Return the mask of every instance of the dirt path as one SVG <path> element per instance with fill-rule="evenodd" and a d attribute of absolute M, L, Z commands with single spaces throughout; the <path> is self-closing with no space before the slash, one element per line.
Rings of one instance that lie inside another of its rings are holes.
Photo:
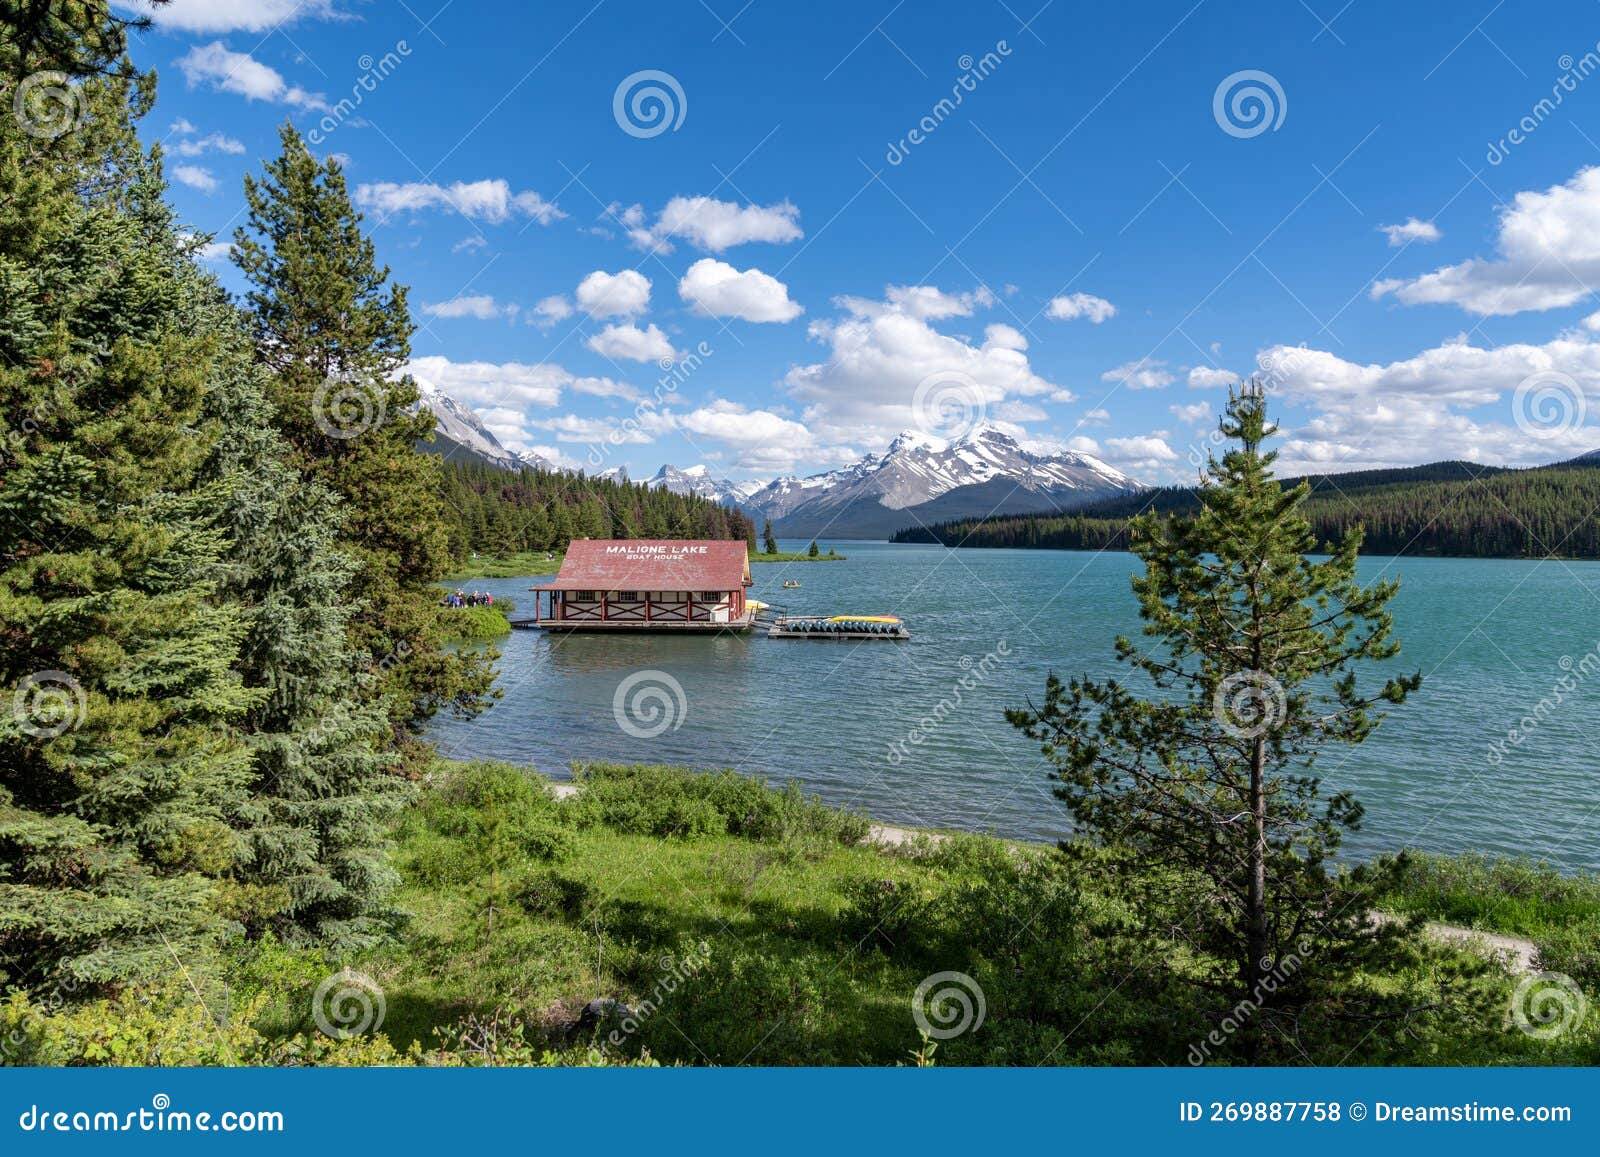
<path fill-rule="evenodd" d="M 1531 940 L 1429 921 L 1424 927 L 1425 934 L 1435 941 L 1480 952 L 1499 960 L 1514 972 L 1525 973 L 1535 971 L 1537 947 Z M 869 829 L 867 841 L 883 848 L 898 848 L 922 835 L 937 843 L 947 838 L 944 834 L 888 825 L 872 824 Z M 550 783 L 550 790 L 559 799 L 567 799 L 577 795 L 579 786 L 568 783 Z M 1382 914 L 1374 914 L 1377 920 L 1393 919 Z"/>

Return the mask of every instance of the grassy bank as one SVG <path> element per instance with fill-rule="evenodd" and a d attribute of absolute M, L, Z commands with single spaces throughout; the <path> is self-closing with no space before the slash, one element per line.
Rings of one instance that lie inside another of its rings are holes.
<path fill-rule="evenodd" d="M 823 552 L 816 556 L 812 556 L 805 552 L 780 552 L 774 553 L 753 553 L 749 556 L 752 563 L 767 562 L 815 562 L 846 561 L 846 556 L 833 552 Z"/>
<path fill-rule="evenodd" d="M 550 575 L 558 572 L 563 558 L 559 555 L 548 559 L 545 551 L 530 551 L 501 555 L 481 555 L 465 560 L 459 570 L 440 581 L 450 584 L 458 584 L 476 579 Z"/>
<path fill-rule="evenodd" d="M 1154 921 L 1108 892 L 1098 861 L 971 835 L 885 848 L 866 843 L 867 819 L 731 772 L 696 773 L 673 767 L 590 765 L 574 769 L 583 791 L 563 801 L 526 768 L 482 763 L 437 765 L 397 825 L 392 863 L 401 880 L 393 938 L 342 962 L 267 941 L 227 948 L 227 1035 L 218 1032 L 178 974 L 161 992 L 61 1013 L 17 1001 L 0 1006 L 0 1031 L 21 1033 L 18 1059 L 31 1063 L 377 1064 L 1182 1064 L 1229 1013 L 1206 994 L 1207 961 L 1187 939 L 1182 920 L 1196 894 L 1185 880 L 1156 880 Z M 1335 971 L 1337 996 L 1297 1015 L 1275 1064 L 1600 1064 L 1600 1009 L 1548 1040 L 1519 1031 L 1506 1016 L 1518 980 L 1466 950 L 1416 939 L 1414 954 L 1381 975 Z M 1594 924 L 1595 880 L 1563 883 L 1496 864 L 1421 859 L 1396 907 L 1457 921 L 1513 912 L 1496 904 L 1511 887 L 1527 894 L 1514 926 L 1526 934 Z M 382 1032 L 334 1042 L 316 1030 L 317 994 L 332 978 L 381 996 Z M 915 993 L 938 978 L 984 1016 L 955 1038 L 931 1043 L 913 1010 Z M 1374 991 L 1403 996 L 1415 1011 L 1394 1022 L 1350 1014 L 1346 998 Z M 1238 1063 L 1225 1039 L 1205 1063 Z"/>
<path fill-rule="evenodd" d="M 1382 898 L 1380 905 L 1390 911 L 1484 931 L 1528 938 L 1539 947 L 1540 967 L 1573 976 L 1586 988 L 1600 996 L 1600 879 L 1592 875 L 1564 875 L 1548 865 L 1524 860 L 1477 855 L 1441 856 L 1413 852 L 1399 890 Z"/>
<path fill-rule="evenodd" d="M 454 607 L 443 607 L 439 610 L 445 641 L 453 643 L 490 641 L 508 634 L 511 630 L 507 616 L 510 605 L 498 603 L 493 605 Z"/>

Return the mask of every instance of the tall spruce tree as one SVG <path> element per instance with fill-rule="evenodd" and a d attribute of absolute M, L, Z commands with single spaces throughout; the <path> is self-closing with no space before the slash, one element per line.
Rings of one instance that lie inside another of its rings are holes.
<path fill-rule="evenodd" d="M 226 495 L 221 518 L 229 539 L 219 593 L 243 609 L 246 627 L 236 666 L 246 686 L 259 692 L 251 709 L 237 723 L 252 756 L 248 796 L 231 816 L 240 844 L 223 899 L 226 912 L 253 933 L 268 931 L 291 943 L 310 941 L 340 953 L 365 947 L 385 930 L 392 912 L 387 901 L 397 880 L 388 860 L 388 824 L 410 791 L 406 781 L 394 775 L 384 706 L 363 693 L 377 677 L 353 650 L 349 637 L 358 564 L 338 543 L 344 505 L 327 486 L 298 472 L 266 396 L 267 372 L 257 365 L 237 312 L 212 278 L 177 249 L 198 247 L 200 238 L 181 244 L 164 201 L 157 201 L 150 212 L 170 218 L 165 231 L 187 290 L 184 311 L 191 332 L 216 334 L 221 350 L 205 410 L 221 429 L 201 476 L 222 486 Z"/>
<path fill-rule="evenodd" d="M 398 741 L 415 761 L 425 750 L 408 742 L 439 709 L 472 715 L 493 699 L 493 652 L 442 649 L 435 582 L 450 569 L 449 531 L 441 508 L 439 460 L 415 451 L 416 442 L 431 437 L 431 415 L 414 411 L 419 397 L 413 379 L 399 374 L 409 354 L 410 322 L 404 289 L 391 281 L 353 208 L 339 162 L 315 159 L 294 127 L 281 128 L 282 153 L 266 164 L 262 177 L 244 180 L 250 219 L 235 235 L 234 259 L 250 284 L 247 312 L 258 356 L 272 372 L 272 395 L 284 435 L 296 449 L 300 467 L 343 497 L 347 508 L 340 542 L 359 562 L 357 610 L 351 620 L 351 642 L 379 664 L 373 694 L 382 696 Z"/>
<path fill-rule="evenodd" d="M 1314 1036 L 1308 1009 L 1384 1018 L 1385 997 L 1344 987 L 1360 969 L 1383 968 L 1406 956 L 1409 928 L 1400 924 L 1374 925 L 1368 906 L 1400 867 L 1393 859 L 1341 871 L 1327 862 L 1346 832 L 1359 826 L 1363 807 L 1344 790 L 1324 799 L 1314 765 L 1328 745 L 1360 744 L 1379 722 L 1378 704 L 1402 704 L 1421 676 L 1394 675 L 1362 692 L 1356 668 L 1397 654 L 1388 606 L 1399 585 L 1389 580 L 1365 586 L 1356 579 L 1359 528 L 1337 545 L 1320 548 L 1298 508 L 1309 493 L 1305 484 L 1285 492 L 1272 477 L 1265 398 L 1258 386 L 1232 393 L 1221 433 L 1239 444 L 1208 464 L 1197 515 L 1136 519 L 1130 547 L 1146 569 L 1132 580 L 1150 649 L 1118 638 L 1118 657 L 1150 680 L 1155 694 L 1140 699 L 1120 681 L 1049 677 L 1043 705 L 1006 713 L 1055 764 L 1056 793 L 1100 851 L 1069 843 L 1066 852 L 1103 864 L 1109 851 L 1116 881 L 1149 919 L 1153 936 L 1176 929 L 1185 949 L 1198 950 L 1200 985 L 1217 996 L 1217 1022 L 1232 1016 L 1239 1055 L 1250 1061 Z"/>
<path fill-rule="evenodd" d="M 173 267 L 141 209 L 153 182 L 132 130 L 154 90 L 122 57 L 123 27 L 101 4 L 28 4 L 25 20 L 0 24 L 0 250 L 0 694 L 7 709 L 0 717 L 0 974 L 11 984 L 117 985 L 195 961 L 218 928 L 214 882 L 231 864 L 237 842 L 225 819 L 241 803 L 249 774 L 249 755 L 229 727 L 256 698 L 231 668 L 246 626 L 240 610 L 219 598 L 219 576 L 228 541 L 219 520 L 223 490 L 202 480 L 202 466 L 219 432 L 205 412 L 205 394 L 216 367 L 216 343 L 181 324 Z M 74 76 L 45 104 L 12 116 L 21 78 L 55 70 Z"/>

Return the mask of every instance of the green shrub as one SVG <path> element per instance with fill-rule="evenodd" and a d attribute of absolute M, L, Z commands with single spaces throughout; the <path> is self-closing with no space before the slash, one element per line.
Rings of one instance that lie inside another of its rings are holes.
<path fill-rule="evenodd" d="M 555 863 L 570 857 L 576 842 L 563 806 L 545 790 L 543 781 L 514 766 L 486 761 L 442 766 L 437 778 L 406 822 L 410 829 L 402 864 L 411 879 L 432 886 L 460 885 L 495 871 L 510 871 L 528 862 Z"/>
<path fill-rule="evenodd" d="M 864 840 L 870 825 L 866 817 L 827 807 L 814 797 L 806 797 L 795 783 L 775 789 L 762 780 L 729 770 L 698 772 L 670 765 L 574 764 L 574 778 L 583 787 L 578 796 L 567 804 L 578 826 L 603 825 L 629 834 L 687 838 L 723 835 L 773 842 L 822 837 L 849 847 Z"/>
<path fill-rule="evenodd" d="M 860 949 L 876 949 L 890 956 L 905 956 L 920 952 L 927 947 L 932 909 L 927 895 L 918 885 L 886 878 L 855 878 L 846 881 L 840 889 L 846 903 L 840 915 L 840 928 L 848 944 Z"/>

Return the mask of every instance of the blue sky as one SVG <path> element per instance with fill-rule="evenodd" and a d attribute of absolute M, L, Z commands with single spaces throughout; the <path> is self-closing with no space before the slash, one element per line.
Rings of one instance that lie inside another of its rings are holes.
<path fill-rule="evenodd" d="M 1590 2 L 1389 4 L 1377 0 L 1086 5 L 1036 0 L 779 4 L 775 0 L 521 5 L 432 0 L 175 0 L 134 49 L 162 78 L 147 137 L 163 139 L 182 217 L 225 243 L 242 214 L 241 178 L 273 150 L 285 117 L 342 160 L 384 259 L 412 292 L 415 372 L 475 408 L 505 442 L 588 467 L 705 463 L 733 479 L 825 470 L 882 447 L 905 427 L 949 437 L 984 419 L 1038 447 L 1091 452 L 1152 482 L 1191 477 L 1229 379 L 1265 371 L 1284 427 L 1284 466 L 1341 470 L 1460 457 L 1509 465 L 1553 461 L 1600 446 L 1587 418 L 1600 400 L 1600 116 L 1600 6 Z M 241 288 L 220 250 L 211 259 L 229 288 Z"/>

